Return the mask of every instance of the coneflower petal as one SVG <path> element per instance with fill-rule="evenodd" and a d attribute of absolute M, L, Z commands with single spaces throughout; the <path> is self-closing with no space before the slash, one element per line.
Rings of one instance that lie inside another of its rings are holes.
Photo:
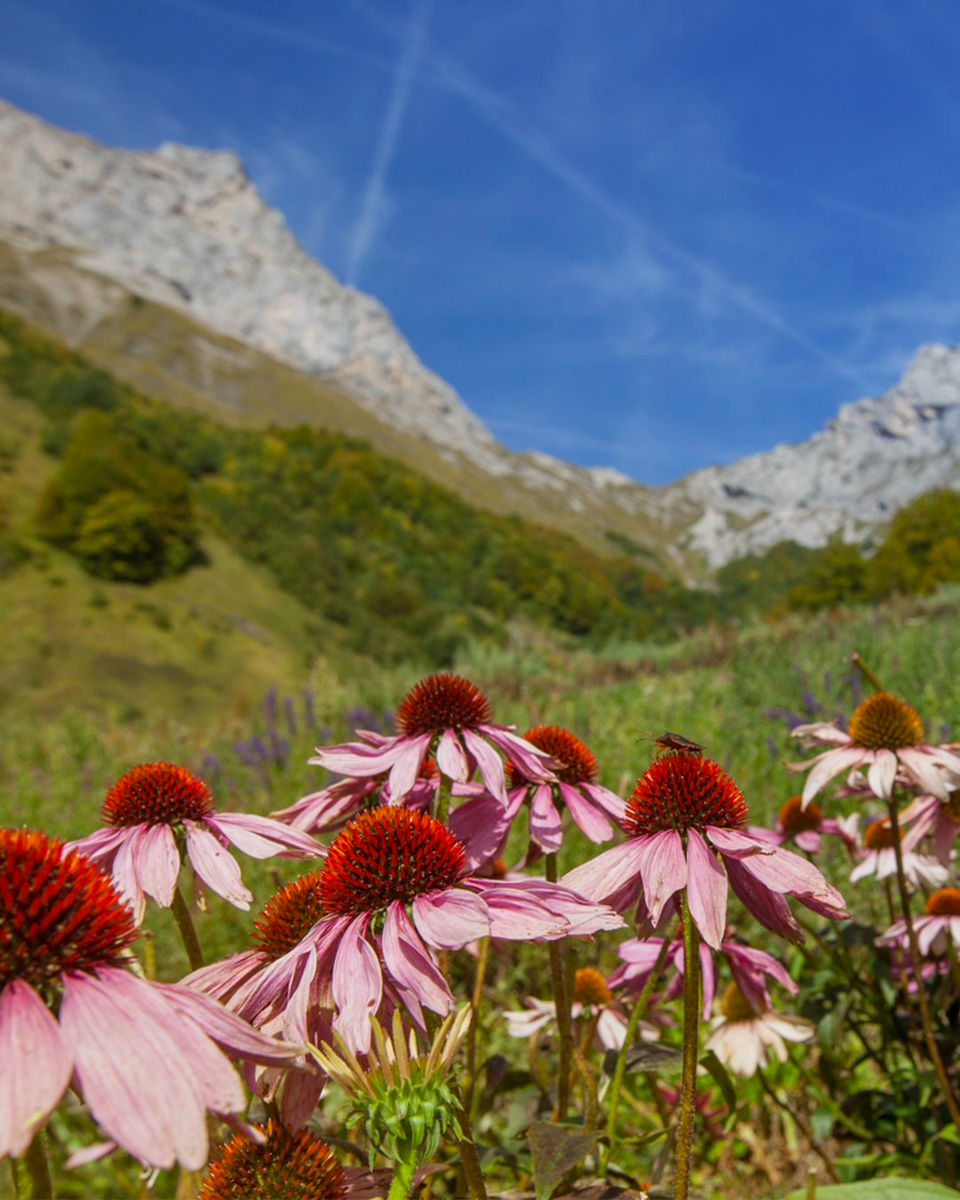
<path fill-rule="evenodd" d="M 550 785 L 540 784 L 534 789 L 530 803 L 530 813 L 529 824 L 530 836 L 539 848 L 547 853 L 554 853 L 562 843 L 562 824 L 560 815 L 553 801 Z"/>
<path fill-rule="evenodd" d="M 170 825 L 159 823 L 148 826 L 142 826 L 130 836 L 133 865 L 138 881 L 144 892 L 153 897 L 161 907 L 170 907 L 180 870 L 180 857 Z"/>
<path fill-rule="evenodd" d="M 241 851 L 253 858 L 262 859 L 274 856 L 297 858 L 309 858 L 323 854 L 323 848 L 311 837 L 275 820 L 252 813 L 216 813 L 206 818 L 204 823 L 220 833 Z"/>
<path fill-rule="evenodd" d="M 69 1084 L 73 1063 L 57 1023 L 33 988 L 21 980 L 13 979 L 0 993 L 0 1104 L 0 1159 L 10 1155 L 18 1157 L 24 1154 L 34 1135 L 60 1101 Z"/>
<path fill-rule="evenodd" d="M 585 797 L 586 788 L 582 785 L 576 786 L 560 781 L 559 788 L 565 804 L 574 822 L 589 840 L 595 843 L 602 843 L 612 836 L 613 830 L 607 817 L 595 807 L 591 800 Z"/>
<path fill-rule="evenodd" d="M 483 780 L 489 790 L 505 807 L 508 803 L 505 787 L 505 778 L 503 762 L 492 746 L 475 732 L 465 728 L 462 733 L 467 748 L 476 760 Z M 488 726 L 484 731 L 489 735 Z"/>
<path fill-rule="evenodd" d="M 654 926 L 658 924 L 664 907 L 673 895 L 687 884 L 688 875 L 687 864 L 680 835 L 676 830 L 670 829 L 653 835 L 634 839 L 641 856 L 639 870 L 643 880 L 645 900 Z"/>
<path fill-rule="evenodd" d="M 202 824 L 185 819 L 183 823 L 185 829 L 187 854 L 196 873 L 212 890 L 235 906 L 243 910 L 249 910 L 254 895 L 243 885 L 239 866 L 234 858 L 220 844 L 212 833 Z"/>
<path fill-rule="evenodd" d="M 687 833 L 687 897 L 691 917 L 708 945 L 715 950 L 720 949 L 725 929 L 728 885 L 726 873 L 700 834 L 692 827 Z"/>
<path fill-rule="evenodd" d="M 368 1053 L 370 1046 L 371 1032 L 370 1017 L 378 1011 L 382 999 L 383 979 L 376 953 L 365 937 L 370 920 L 369 914 L 361 913 L 352 920 L 341 936 L 334 960 L 332 981 L 333 999 L 338 1011 L 333 1025 L 351 1048 L 358 1053 Z"/>
<path fill-rule="evenodd" d="M 437 766 L 442 774 L 458 782 L 466 782 L 469 777 L 469 769 L 465 753 L 458 737 L 453 729 L 447 729 L 442 734 L 437 748 L 436 759 Z"/>
<path fill-rule="evenodd" d="M 453 1004 L 452 996 L 441 974 L 434 964 L 415 927 L 410 920 L 401 902 L 395 901 L 388 907 L 384 923 L 382 942 L 384 961 L 391 976 L 417 997 L 421 1004 L 442 1016 L 446 1016 Z"/>
<path fill-rule="evenodd" d="M 465 889 L 451 890 L 414 897 L 412 905 L 413 922 L 418 932 L 427 944 L 439 949 L 457 949 L 477 938 L 485 936 L 490 933 L 490 922 L 488 910 L 483 900 Z"/>

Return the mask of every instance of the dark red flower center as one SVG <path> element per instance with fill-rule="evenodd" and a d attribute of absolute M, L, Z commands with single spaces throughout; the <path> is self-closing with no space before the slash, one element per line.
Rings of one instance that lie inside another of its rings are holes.
<path fill-rule="evenodd" d="M 253 1197 L 263 1200 L 338 1200 L 347 1193 L 347 1184 L 343 1170 L 325 1142 L 305 1128 L 295 1132 L 271 1119 L 267 1124 L 253 1127 L 267 1134 L 267 1141 L 261 1145 L 242 1135 L 237 1135 L 224 1145 L 208 1168 L 199 1188 L 199 1200 L 249 1200 Z"/>
<path fill-rule="evenodd" d="M 296 946 L 323 916 L 320 886 L 322 867 L 304 875 L 283 887 L 268 900 L 255 920 L 251 938 L 272 961 L 278 959 Z"/>
<path fill-rule="evenodd" d="M 124 826 L 146 823 L 155 824 L 175 824 L 185 819 L 200 820 L 214 812 L 211 794 L 206 784 L 182 767 L 165 762 L 137 765 L 121 777 L 111 788 L 103 804 L 101 815 L 104 822 L 111 825 Z"/>
<path fill-rule="evenodd" d="M 632 836 L 650 835 L 667 830 L 683 832 L 691 828 L 703 829 L 708 826 L 727 828 L 741 828 L 747 821 L 747 806 L 737 785 L 716 763 L 702 755 L 686 752 L 668 754 L 654 760 L 646 771 L 637 781 L 627 805 L 625 827 Z"/>
<path fill-rule="evenodd" d="M 466 873 L 466 858 L 463 846 L 444 825 L 428 814 L 402 807 L 387 806 L 360 814 L 345 827 L 330 846 L 321 875 L 320 890 L 324 911 L 328 914 L 378 912 L 397 899 L 405 903 L 424 893 L 452 886 Z"/>
<path fill-rule="evenodd" d="M 880 692 L 867 697 L 857 708 L 851 717 L 848 731 L 853 743 L 872 749 L 884 748 L 894 750 L 919 744 L 923 739 L 923 728 L 919 716 L 911 706 L 890 693 Z"/>
<path fill-rule="evenodd" d="M 447 673 L 438 673 L 426 677 L 414 686 L 400 704 L 396 723 L 403 734 L 412 737 L 427 733 L 438 735 L 447 729 L 473 728 L 492 721 L 492 711 L 486 698 L 474 684 L 459 676 Z"/>
<path fill-rule="evenodd" d="M 38 831 L 0 829 L 0 990 L 16 977 L 44 993 L 64 970 L 88 970 L 101 965 L 117 965 L 121 953 L 137 936 L 133 915 L 108 877 L 87 856 L 75 851 L 65 851 L 61 843 Z"/>
<path fill-rule="evenodd" d="M 894 847 L 894 839 L 892 827 L 887 818 L 880 818 L 870 823 L 866 828 L 863 835 L 863 843 L 866 848 L 872 850 L 888 849 Z"/>
<path fill-rule="evenodd" d="M 553 725 L 541 725 L 528 730 L 524 735 L 525 740 L 552 756 L 559 766 L 553 770 L 558 779 L 569 784 L 592 783 L 596 777 L 596 760 L 584 743 L 564 728 Z M 528 782 L 519 766 L 512 761 L 507 764 L 508 783 L 511 787 Z"/>
<path fill-rule="evenodd" d="M 956 917 L 960 915 L 960 889 L 954 888 L 944 888 L 936 891 L 929 896 L 925 905 L 925 912 L 929 915 Z"/>
<path fill-rule="evenodd" d="M 823 819 L 822 809 L 812 801 L 805 809 L 801 807 L 801 796 L 792 797 L 785 802 L 780 811 L 779 820 L 783 832 L 789 837 L 794 837 L 799 833 L 818 829 Z"/>

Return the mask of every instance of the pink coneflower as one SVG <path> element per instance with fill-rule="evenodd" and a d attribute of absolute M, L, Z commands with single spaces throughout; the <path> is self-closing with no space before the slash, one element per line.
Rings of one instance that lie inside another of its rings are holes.
<path fill-rule="evenodd" d="M 224 979 L 233 984 L 240 972 L 244 982 L 226 1001 L 247 1013 L 268 1008 L 296 988 L 302 1004 L 328 980 L 330 1001 L 337 1011 L 334 1026 L 354 1051 L 366 1053 L 371 1039 L 370 1019 L 385 1001 L 402 1005 L 422 1029 L 424 1007 L 445 1017 L 454 1001 L 432 951 L 457 949 L 481 936 L 536 941 L 587 935 L 624 924 L 612 910 L 584 899 L 564 887 L 537 879 L 519 882 L 471 876 L 466 846 L 445 826 L 427 814 L 401 807 L 382 807 L 355 817 L 332 842 L 317 883 L 317 898 L 324 915 L 284 955 L 261 970 L 239 957 L 192 974 L 186 982 L 221 995 Z"/>
<path fill-rule="evenodd" d="M 195 874 L 211 889 L 239 909 L 249 909 L 253 896 L 242 883 L 239 866 L 226 847 L 231 843 L 249 856 L 261 859 L 275 856 L 301 858 L 320 856 L 324 849 L 309 837 L 267 817 L 246 813 L 216 813 L 208 786 L 181 766 L 163 762 L 137 765 L 120 778 L 109 791 L 100 812 L 106 827 L 67 846 L 80 851 L 111 872 L 116 886 L 132 906 L 137 925 L 143 920 L 146 894 L 164 908 L 172 904 L 181 865 L 181 839 Z"/>
<path fill-rule="evenodd" d="M 593 968 L 579 968 L 575 973 L 571 1017 L 588 1027 L 592 1026 L 594 1039 L 601 1049 L 619 1050 L 624 1041 L 628 1022 L 601 973 Z M 527 1039 L 557 1021 L 556 1003 L 552 1000 L 543 1000 L 528 996 L 525 1000 L 526 1009 L 502 1012 L 509 1036 Z M 640 1037 L 647 1042 L 659 1039 L 659 1028 L 650 1022 L 642 1020 L 639 1024 Z"/>
<path fill-rule="evenodd" d="M 790 940 L 802 941 L 802 934 L 783 897 L 790 894 L 813 911 L 836 920 L 848 916 L 842 898 L 815 867 L 800 856 L 746 833 L 747 807 L 738 787 L 715 762 L 699 754 L 678 751 L 656 759 L 636 784 L 629 801 L 624 827 L 630 839 L 569 872 L 561 882 L 590 899 L 609 902 L 621 912 L 643 898 L 655 926 L 666 904 L 681 889 L 686 888 L 691 917 L 708 945 L 718 949 L 725 929 L 728 884 L 759 922 Z"/>
<path fill-rule="evenodd" d="M 852 883 L 869 876 L 874 876 L 880 880 L 896 875 L 897 868 L 892 827 L 888 818 L 880 818 L 870 823 L 863 833 L 863 846 L 858 852 L 859 862 L 849 876 Z M 905 834 L 901 830 L 901 848 L 905 878 L 915 886 L 926 885 L 935 887 L 947 880 L 949 870 L 933 858 L 918 854 L 907 848 Z"/>
<path fill-rule="evenodd" d="M 913 918 L 912 924 L 917 937 L 917 945 L 921 955 L 933 954 L 939 956 L 946 953 L 948 937 L 955 946 L 960 946 L 960 889 L 947 887 L 934 892 L 926 899 L 924 915 Z M 898 944 L 909 951 L 909 940 L 904 920 L 895 923 L 877 939 L 878 944 Z"/>
<path fill-rule="evenodd" d="M 509 727 L 493 723 L 489 701 L 471 682 L 459 676 L 443 673 L 427 676 L 412 688 L 400 705 L 397 716 L 400 735 L 384 739 L 380 745 L 358 742 L 317 749 L 316 762 L 334 772 L 353 777 L 376 776 L 387 770 L 392 800 L 398 804 L 413 787 L 425 757 L 433 755 L 440 773 L 455 782 L 466 783 L 477 767 L 489 791 L 503 804 L 507 804 L 503 763 L 497 749 L 517 763 L 528 778 L 546 781 L 552 779 L 550 757 L 521 738 Z"/>
<path fill-rule="evenodd" d="M 826 818 L 818 805 L 812 801 L 804 807 L 800 795 L 789 798 L 782 806 L 774 829 L 770 830 L 760 827 L 750 826 L 749 831 L 756 836 L 780 846 L 791 840 L 799 849 L 811 854 L 819 853 L 823 836 L 838 836 L 850 853 L 858 847 L 856 832 L 860 814 L 838 819 Z"/>
<path fill-rule="evenodd" d="M 823 722 L 797 726 L 791 733 L 806 745 L 828 744 L 834 747 L 812 759 L 787 765 L 793 771 L 809 771 L 802 793 L 802 803 L 805 807 L 827 782 L 842 772 L 867 766 L 867 781 L 872 792 L 881 799 L 889 800 L 899 772 L 928 792 L 946 800 L 948 788 L 960 786 L 960 757 L 948 747 L 925 744 L 922 725 L 915 709 L 890 693 L 880 692 L 870 696 L 861 703 L 851 717 L 848 733 L 840 730 L 836 724 Z"/>
<path fill-rule="evenodd" d="M 949 864 L 960 825 L 960 791 L 952 790 L 944 801 L 933 795 L 924 795 L 916 798 L 899 814 L 899 821 L 903 829 L 903 844 L 905 851 L 914 849 L 926 836 L 930 836 L 933 856 L 944 865 Z"/>
<path fill-rule="evenodd" d="M 286 1064 L 299 1052 L 256 1031 L 214 1001 L 179 986 L 148 982 L 131 972 L 128 948 L 137 934 L 132 914 L 107 876 L 87 858 L 38 832 L 0 830 L 0 1121 L 0 1156 L 20 1156 L 72 1083 L 105 1133 L 145 1164 L 168 1169 L 178 1160 L 189 1169 L 198 1170 L 207 1158 L 207 1109 L 227 1116 L 244 1111 L 246 1101 L 241 1081 L 222 1051 L 263 1063 Z"/>
<path fill-rule="evenodd" d="M 733 1072 L 745 1076 L 753 1076 L 770 1052 L 780 1063 L 787 1060 L 786 1042 L 810 1042 L 814 1036 L 814 1026 L 810 1021 L 751 1003 L 744 995 L 736 983 L 731 983 L 725 991 L 721 1004 L 722 1014 L 711 1021 L 711 1033 L 706 1043 L 706 1049 L 714 1051 L 718 1059 Z"/>
<path fill-rule="evenodd" d="M 264 1139 L 258 1142 L 239 1134 L 220 1148 L 200 1183 L 198 1200 L 295 1200 L 340 1200 L 348 1193 L 348 1185 L 343 1169 L 325 1142 L 307 1129 L 294 1131 L 271 1119 L 266 1125 L 252 1126 Z"/>
<path fill-rule="evenodd" d="M 770 1007 L 771 1003 L 765 977 L 769 976 L 794 995 L 800 990 L 780 962 L 768 953 L 734 942 L 727 930 L 719 949 L 725 958 L 733 978 L 751 1003 Z M 606 980 L 611 989 L 623 988 L 626 992 L 640 992 L 659 958 L 663 938 L 629 939 L 617 947 L 622 963 Z M 706 1019 L 711 1014 L 716 984 L 712 952 L 704 942 L 699 948 L 703 1000 L 703 1014 Z M 679 937 L 671 942 L 667 953 L 674 972 L 662 994 L 662 1001 L 674 1000 L 682 994 L 683 978 L 683 940 Z"/>
<path fill-rule="evenodd" d="M 578 828 L 595 844 L 608 840 L 614 835 L 609 817 L 621 823 L 627 807 L 622 799 L 596 782 L 596 760 L 584 743 L 564 728 L 550 725 L 531 728 L 524 735 L 525 741 L 551 757 L 555 782 L 545 782 L 539 777 L 529 779 L 520 763 L 512 759 L 508 765 L 508 813 L 512 820 L 525 800 L 529 798 L 529 828 L 531 840 L 545 853 L 555 852 L 562 843 L 561 809 L 565 807 Z"/>
<path fill-rule="evenodd" d="M 388 771 L 376 776 L 347 777 L 336 781 L 319 791 L 308 794 L 287 808 L 272 813 L 272 817 L 305 833 L 319 833 L 339 828 L 351 817 L 362 809 L 395 802 L 388 780 Z M 426 758 L 421 765 L 417 778 L 408 793 L 398 801 L 408 807 L 428 809 L 441 780 L 434 759 Z M 358 731 L 360 738 L 373 747 L 380 747 L 389 739 L 379 734 L 368 731 Z M 313 757 L 307 761 L 313 765 L 322 765 L 320 757 Z"/>

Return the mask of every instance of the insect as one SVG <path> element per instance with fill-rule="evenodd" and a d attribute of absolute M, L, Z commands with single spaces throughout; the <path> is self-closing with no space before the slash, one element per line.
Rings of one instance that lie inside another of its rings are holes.
<path fill-rule="evenodd" d="M 695 753 L 700 753 L 705 749 L 702 745 L 682 735 L 665 730 L 660 736 L 648 736 L 644 739 L 653 741 L 656 747 L 658 755 L 667 751 L 673 751 Z"/>

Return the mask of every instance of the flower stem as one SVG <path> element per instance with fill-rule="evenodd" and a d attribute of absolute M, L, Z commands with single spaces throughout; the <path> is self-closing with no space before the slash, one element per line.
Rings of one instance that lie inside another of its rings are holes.
<path fill-rule="evenodd" d="M 473 991 L 471 1001 L 473 1012 L 467 1037 L 466 1056 L 466 1076 L 467 1080 L 464 1090 L 464 1108 L 472 1116 L 474 1096 L 477 1092 L 476 1085 L 477 1044 L 480 1013 L 483 995 L 483 985 L 489 949 L 489 937 L 481 937 L 478 942 Z"/>
<path fill-rule="evenodd" d="M 568 992 L 562 939 L 548 942 L 548 947 L 560 1042 L 556 1109 L 553 1116 L 554 1122 L 561 1122 L 565 1120 L 569 1103 L 569 1082 L 572 1064 L 573 1038 L 570 1010 L 570 997 Z M 548 881 L 557 882 L 557 857 L 554 851 L 545 855 L 545 874 Z"/>
<path fill-rule="evenodd" d="M 175 888 L 171 907 L 185 948 L 192 972 L 204 966 L 204 959 L 194 925 L 187 906 L 183 898 L 178 884 Z"/>
<path fill-rule="evenodd" d="M 29 1189 L 23 1200 L 53 1200 L 53 1189 L 46 1152 L 44 1131 L 41 1129 L 36 1133 L 19 1163 L 25 1168 Z"/>
<path fill-rule="evenodd" d="M 638 1025 L 647 1008 L 650 997 L 658 980 L 670 949 L 670 938 L 664 935 L 659 955 L 630 1014 L 625 1032 L 623 1043 L 619 1051 L 610 1088 L 609 1108 L 606 1128 L 607 1144 L 603 1149 L 598 1175 L 603 1178 L 611 1154 L 615 1151 L 618 1108 L 628 1053 L 633 1043 Z"/>
<path fill-rule="evenodd" d="M 416 1167 L 414 1162 L 397 1161 L 395 1167 L 388 1194 L 388 1200 L 408 1200 L 413 1188 L 413 1183 Z"/>
<path fill-rule="evenodd" d="M 882 683 L 877 676 L 862 659 L 858 652 L 853 652 L 850 657 L 851 664 L 855 667 L 877 692 L 882 692 L 885 690 Z"/>
<path fill-rule="evenodd" d="M 466 1180 L 471 1200 L 486 1200 L 487 1195 L 479 1160 L 468 1117 L 462 1105 L 456 1115 L 465 1136 L 459 1143 L 461 1158 L 461 1163 Z"/>
<path fill-rule="evenodd" d="M 960 1108 L 953 1094 L 949 1078 L 936 1044 L 922 972 L 921 957 L 912 918 L 904 868 L 896 797 L 894 793 L 888 802 L 888 810 L 891 826 L 896 863 L 898 888 L 909 941 L 913 972 L 917 983 L 917 995 L 925 1043 L 931 1060 L 953 1124 L 960 1130 Z"/>
<path fill-rule="evenodd" d="M 683 925 L 684 967 L 683 994 L 683 1051 L 680 1096 L 680 1110 L 678 1119 L 675 1158 L 674 1200 L 687 1200 L 689 1192 L 696 1093 L 696 1073 L 699 1046 L 700 992 L 700 973 L 698 935 L 696 927 L 690 916 L 686 888 L 681 893 L 681 913 Z"/>
<path fill-rule="evenodd" d="M 450 808 L 452 789 L 452 780 L 442 773 L 436 795 L 436 819 L 442 824 L 446 824 Z"/>

